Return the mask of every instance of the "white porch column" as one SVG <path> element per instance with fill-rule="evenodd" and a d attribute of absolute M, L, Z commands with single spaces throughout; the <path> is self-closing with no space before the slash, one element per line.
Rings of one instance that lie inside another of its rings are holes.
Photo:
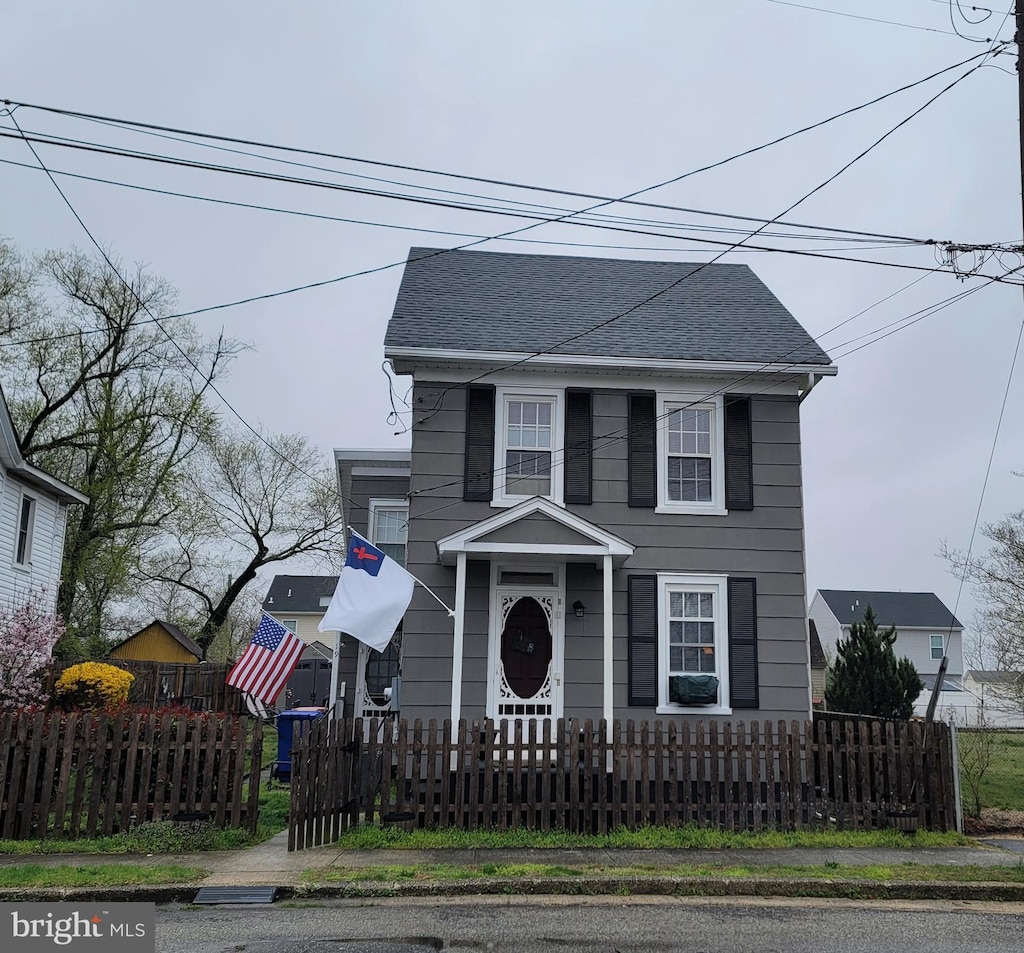
<path fill-rule="evenodd" d="M 609 735 L 612 729 L 613 711 L 613 604 L 613 594 L 612 557 L 610 553 L 603 555 L 603 646 L 604 650 L 603 715 L 607 722 Z"/>
<path fill-rule="evenodd" d="M 461 703 L 463 671 L 466 576 L 466 552 L 460 550 L 457 554 L 456 571 L 456 583 L 454 619 L 453 662 L 451 707 L 451 716 L 453 732 L 457 731 L 458 722 L 461 716 Z"/>

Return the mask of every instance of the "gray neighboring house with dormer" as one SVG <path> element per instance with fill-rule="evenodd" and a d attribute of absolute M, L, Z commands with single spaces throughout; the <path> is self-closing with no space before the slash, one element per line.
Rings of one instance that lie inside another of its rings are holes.
<path fill-rule="evenodd" d="M 453 610 L 453 618 L 419 586 L 403 622 L 401 712 L 408 719 L 495 717 L 527 722 L 566 718 L 806 719 L 811 708 L 802 499 L 800 404 L 817 382 L 837 368 L 748 266 L 415 249 L 410 252 L 385 341 L 385 354 L 397 373 L 414 377 L 407 545 L 408 568 Z"/>
<path fill-rule="evenodd" d="M 409 450 L 336 450 L 334 454 L 340 499 L 346 527 L 354 529 L 404 565 L 407 528 L 410 454 Z M 287 705 L 320 705 L 330 698 L 331 658 L 335 642 L 334 633 L 317 631 L 335 590 L 339 576 L 275 576 L 262 608 L 308 644 L 286 689 Z M 338 662 L 338 716 L 367 718 L 386 717 L 394 710 L 391 700 L 384 692 L 400 674 L 401 628 L 385 651 L 378 652 L 343 634 L 340 642 Z"/>
<path fill-rule="evenodd" d="M 836 642 L 849 637 L 851 623 L 862 621 L 866 607 L 870 604 L 880 627 L 896 626 L 897 632 L 894 651 L 898 657 L 907 657 L 914 665 L 926 687 L 915 706 L 915 714 L 923 713 L 936 680 L 943 654 L 949 658 L 938 709 L 959 703 L 955 693 L 963 691 L 963 626 L 933 592 L 906 592 L 821 589 L 816 591 L 808 612 L 815 625 L 826 653 L 834 658 Z"/>

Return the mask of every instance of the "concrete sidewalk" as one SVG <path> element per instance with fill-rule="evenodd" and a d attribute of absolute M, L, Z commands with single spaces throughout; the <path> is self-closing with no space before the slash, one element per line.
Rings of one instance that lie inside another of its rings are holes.
<path fill-rule="evenodd" d="M 206 868 L 211 871 L 203 886 L 300 886 L 304 871 L 330 870 L 334 878 L 342 870 L 394 865 L 406 867 L 427 864 L 478 866 L 486 864 L 539 864 L 572 867 L 599 865 L 606 867 L 669 867 L 682 864 L 768 867 L 778 865 L 823 866 L 828 863 L 853 866 L 910 864 L 952 866 L 1013 866 L 1024 862 L 1024 838 L 991 838 L 972 847 L 835 849 L 804 848 L 699 850 L 687 849 L 451 849 L 350 851 L 328 845 L 289 853 L 285 831 L 263 843 L 247 849 L 232 851 L 142 855 L 89 854 L 0 855 L 0 866 L 31 863 L 48 866 L 126 863 L 150 866 L 173 864 Z"/>

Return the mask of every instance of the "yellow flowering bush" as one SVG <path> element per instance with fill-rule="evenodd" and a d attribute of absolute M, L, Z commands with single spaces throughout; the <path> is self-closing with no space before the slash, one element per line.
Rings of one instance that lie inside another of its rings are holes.
<path fill-rule="evenodd" d="M 99 710 L 115 708 L 126 703 L 134 675 L 118 667 L 97 662 L 84 662 L 69 667 L 59 676 L 54 689 L 55 700 L 66 710 L 76 708 Z"/>

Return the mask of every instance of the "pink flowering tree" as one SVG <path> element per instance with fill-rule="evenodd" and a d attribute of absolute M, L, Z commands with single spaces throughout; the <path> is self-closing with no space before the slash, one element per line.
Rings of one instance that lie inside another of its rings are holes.
<path fill-rule="evenodd" d="M 50 658 L 53 646 L 65 632 L 64 622 L 46 608 L 44 598 L 13 606 L 0 606 L 0 707 L 18 707 L 33 703 L 45 703 L 47 699 L 43 696 L 42 685 L 46 664 Z"/>

